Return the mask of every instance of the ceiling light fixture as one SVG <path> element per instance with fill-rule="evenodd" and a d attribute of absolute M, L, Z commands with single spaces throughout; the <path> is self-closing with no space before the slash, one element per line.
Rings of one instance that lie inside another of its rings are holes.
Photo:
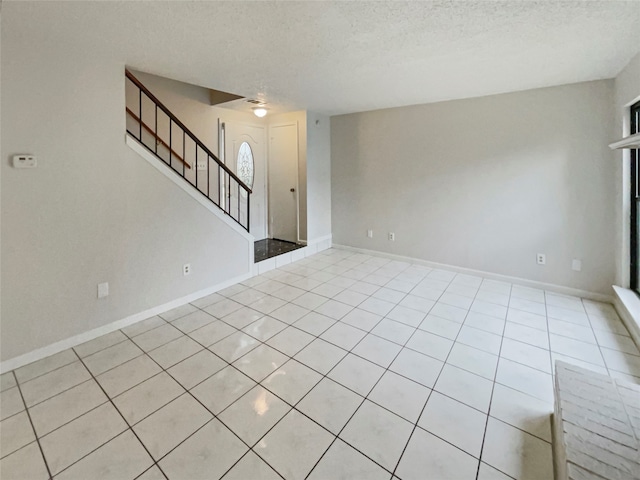
<path fill-rule="evenodd" d="M 255 115 L 260 118 L 264 117 L 267 113 L 267 109 L 261 106 L 262 107 L 257 107 L 252 109 L 254 114 Z"/>

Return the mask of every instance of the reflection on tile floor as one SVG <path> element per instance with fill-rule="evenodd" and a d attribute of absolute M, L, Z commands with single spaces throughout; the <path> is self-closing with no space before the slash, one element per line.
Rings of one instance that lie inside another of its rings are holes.
<path fill-rule="evenodd" d="M 254 262 L 257 263 L 270 258 L 304 247 L 304 245 L 298 244 L 291 242 L 275 239 L 265 239 L 254 242 Z"/>
<path fill-rule="evenodd" d="M 640 355 L 611 305 L 412 264 L 338 250 L 328 250 L 188 304 L 1 376 L 1 445 L 0 476 L 4 479 L 104 479 L 280 479 L 552 479 L 550 416 L 553 402 L 552 363 L 558 358 L 630 381 L 640 382 Z"/>

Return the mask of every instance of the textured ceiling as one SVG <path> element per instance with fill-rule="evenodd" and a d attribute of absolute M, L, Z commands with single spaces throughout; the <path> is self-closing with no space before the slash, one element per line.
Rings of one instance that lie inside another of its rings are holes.
<path fill-rule="evenodd" d="M 96 54 L 120 61 L 136 69 L 253 98 L 265 99 L 280 109 L 306 109 L 335 114 L 461 98 L 614 77 L 639 50 L 640 2 L 594 1 L 569 2 L 512 0 L 507 2 L 479 1 L 389 2 L 74 2 L 4 2 L 2 8 L 2 35 L 18 35 L 22 45 L 35 51 L 52 42 L 70 55 Z"/>

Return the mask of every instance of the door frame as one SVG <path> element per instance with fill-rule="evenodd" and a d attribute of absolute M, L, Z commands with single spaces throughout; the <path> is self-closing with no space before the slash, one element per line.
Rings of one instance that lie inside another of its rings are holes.
<path fill-rule="evenodd" d="M 270 225 L 269 220 L 268 168 L 268 151 L 269 147 L 268 142 L 269 137 L 268 132 L 268 125 L 257 123 L 253 123 L 241 120 L 228 119 L 223 117 L 218 117 L 219 155 L 221 150 L 229 146 L 227 137 L 226 137 L 228 125 L 232 123 L 236 125 L 253 128 L 257 128 L 262 130 L 262 141 L 265 146 L 262 161 L 264 176 L 263 189 L 265 193 L 264 203 L 265 207 L 264 210 L 266 218 L 263 218 L 266 232 L 266 238 L 269 238 Z M 236 166 L 237 158 L 230 159 L 233 163 L 232 167 L 228 163 L 226 152 L 222 152 L 223 156 L 218 158 L 224 158 L 223 163 L 233 171 L 236 171 Z M 254 163 L 257 163 L 257 159 L 254 154 Z M 255 184 L 255 174 L 254 172 L 254 186 Z M 248 223 L 251 224 L 251 216 Z M 253 208 L 252 212 L 256 212 Z"/>
<path fill-rule="evenodd" d="M 299 133 L 300 131 L 299 120 L 282 122 L 270 124 L 268 126 L 268 141 L 267 178 L 267 197 L 270 197 L 270 184 L 269 179 L 271 171 L 271 129 L 290 126 L 294 126 L 296 130 L 296 163 L 295 161 L 296 172 L 295 176 L 296 180 L 295 184 L 296 192 L 296 243 L 301 243 L 300 236 L 300 200 L 299 177 L 300 145 Z M 273 239 L 273 228 L 271 218 L 270 202 L 268 202 L 267 214 L 268 219 L 267 237 Z"/>

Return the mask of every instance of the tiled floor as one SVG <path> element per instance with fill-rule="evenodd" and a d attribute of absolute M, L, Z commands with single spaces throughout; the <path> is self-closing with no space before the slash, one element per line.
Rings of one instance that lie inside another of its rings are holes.
<path fill-rule="evenodd" d="M 1 376 L 1 476 L 3 480 L 44 478 L 113 479 L 284 479 L 552 479 L 550 415 L 553 401 L 552 361 L 561 359 L 640 383 L 640 355 L 611 306 L 456 273 L 338 250 L 329 250 L 261 276 Z"/>

